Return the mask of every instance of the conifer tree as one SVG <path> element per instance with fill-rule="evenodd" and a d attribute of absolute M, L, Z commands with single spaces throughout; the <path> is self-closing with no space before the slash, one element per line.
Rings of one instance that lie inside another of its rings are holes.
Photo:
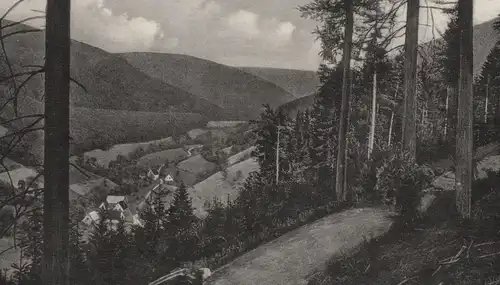
<path fill-rule="evenodd" d="M 181 184 L 175 193 L 174 200 L 169 210 L 169 219 L 171 224 L 178 228 L 182 228 L 191 224 L 195 219 L 193 212 L 193 209 L 191 199 L 187 191 L 185 184 L 182 181 Z"/>
<path fill-rule="evenodd" d="M 19 273 L 18 279 L 22 281 L 23 284 L 40 284 L 41 280 L 42 268 L 43 246 L 43 216 L 41 208 L 35 207 L 27 216 L 27 220 L 21 225 L 20 236 L 19 240 L 21 245 L 21 257 L 22 261 L 27 263 L 27 267 Z"/>
<path fill-rule="evenodd" d="M 288 126 L 288 121 L 287 117 L 282 110 L 274 110 L 268 105 L 264 105 L 264 110 L 259 121 L 257 121 L 257 125 L 256 134 L 257 138 L 256 143 L 256 148 L 252 155 L 256 158 L 259 163 L 262 178 L 269 184 L 275 184 L 276 170 L 276 153 L 278 134 L 278 126 Z M 280 145 L 285 147 L 286 136 L 287 138 L 287 132 L 285 128 L 281 128 L 280 133 Z M 280 176 L 285 175 L 286 174 L 281 167 Z M 284 147 L 280 153 L 280 159 L 284 154 Z"/>
<path fill-rule="evenodd" d="M 500 76 L 497 75 L 500 73 L 500 42 L 497 42 L 493 49 L 492 49 L 485 62 L 483 66 L 481 75 L 478 85 L 482 87 L 485 87 L 488 81 L 488 77 L 490 78 L 489 87 L 492 92 L 489 93 L 493 95 L 497 94 L 500 87 Z M 494 101 L 491 103 L 496 104 L 496 110 L 492 110 L 495 114 L 495 122 L 497 125 L 500 124 L 500 96 L 496 96 L 496 102 Z M 479 97 L 484 97 L 482 96 L 476 96 Z"/>
<path fill-rule="evenodd" d="M 438 53 L 438 58 L 443 68 L 443 75 L 447 88 L 447 99 L 448 107 L 446 111 L 447 121 L 447 140 L 450 145 L 455 145 L 455 139 L 457 119 L 458 89 L 458 85 L 460 65 L 460 52 L 459 48 L 460 42 L 460 33 L 458 25 L 458 3 L 454 8 L 444 11 L 451 18 L 443 35 L 444 45 L 442 51 Z"/>
<path fill-rule="evenodd" d="M 79 285 L 85 285 L 90 283 L 91 281 L 89 277 L 90 273 L 89 268 L 86 262 L 85 252 L 82 247 L 85 246 L 82 242 L 82 235 L 78 227 L 78 223 L 72 223 L 72 227 L 70 229 L 70 284 Z"/>
<path fill-rule="evenodd" d="M 115 269 L 115 262 L 114 257 L 116 246 L 112 239 L 112 230 L 110 227 L 110 221 L 108 218 L 108 213 L 105 211 L 100 211 L 100 219 L 95 223 L 93 231 L 89 239 L 89 244 L 91 247 L 91 252 L 89 255 L 89 260 L 92 284 L 106 285 L 110 285 L 114 283 Z"/>
<path fill-rule="evenodd" d="M 196 253 L 196 243 L 195 239 L 196 235 L 194 231 L 194 225 L 196 221 L 196 217 L 194 215 L 191 199 L 183 182 L 181 184 L 175 194 L 173 203 L 168 211 L 169 215 L 169 228 L 174 234 L 175 239 L 173 241 L 172 250 L 174 251 L 173 255 L 177 262 L 182 262 L 189 261 L 194 258 L 194 254 Z"/>

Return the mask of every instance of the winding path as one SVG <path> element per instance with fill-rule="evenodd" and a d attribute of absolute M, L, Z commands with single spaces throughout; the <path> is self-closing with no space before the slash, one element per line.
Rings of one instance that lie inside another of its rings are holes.
<path fill-rule="evenodd" d="M 275 240 L 261 246 L 219 269 L 205 282 L 209 285 L 292 285 L 307 284 L 307 277 L 316 270 L 326 265 L 333 256 L 345 253 L 360 245 L 367 239 L 380 236 L 387 232 L 393 223 L 390 217 L 393 213 L 377 208 L 363 208 L 361 209 L 353 209 L 330 215 L 326 217 L 288 233 Z"/>

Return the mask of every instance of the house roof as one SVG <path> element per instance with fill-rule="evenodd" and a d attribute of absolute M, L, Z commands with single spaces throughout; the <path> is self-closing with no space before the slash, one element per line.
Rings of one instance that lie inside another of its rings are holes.
<path fill-rule="evenodd" d="M 125 196 L 120 196 L 108 195 L 106 199 L 106 202 L 109 204 L 116 204 L 120 202 L 125 201 Z"/>
<path fill-rule="evenodd" d="M 122 207 L 123 210 L 127 210 L 128 209 L 128 205 L 123 201 L 121 201 L 117 203 Z"/>
<path fill-rule="evenodd" d="M 94 221 L 98 221 L 100 218 L 100 216 L 98 212 L 96 211 L 92 211 L 88 213 L 87 216 L 91 218 Z"/>

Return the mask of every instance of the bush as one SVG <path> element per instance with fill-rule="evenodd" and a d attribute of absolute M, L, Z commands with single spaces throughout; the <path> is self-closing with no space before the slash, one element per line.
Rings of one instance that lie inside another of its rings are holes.
<path fill-rule="evenodd" d="M 427 187 L 432 180 L 434 175 L 432 171 L 429 167 L 423 166 L 411 161 L 406 153 L 397 151 L 389 156 L 383 161 L 381 166 L 377 170 L 377 181 L 375 187 L 375 191 L 379 194 L 382 201 L 386 204 L 394 207 L 397 212 L 400 213 L 403 219 L 413 219 L 417 211 L 420 201 L 420 197 L 421 191 Z"/>

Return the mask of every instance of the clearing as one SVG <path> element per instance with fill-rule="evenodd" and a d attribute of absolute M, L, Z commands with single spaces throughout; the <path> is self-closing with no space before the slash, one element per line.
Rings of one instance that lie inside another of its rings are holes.
<path fill-rule="evenodd" d="M 222 171 L 216 173 L 199 183 L 188 189 L 190 194 L 193 199 L 192 202 L 195 209 L 195 214 L 199 217 L 205 217 L 207 214 L 204 204 L 212 202 L 216 198 L 223 203 L 226 204 L 228 200 L 233 201 L 236 199 L 239 193 L 238 189 L 244 182 L 251 172 L 258 171 L 259 169 L 259 164 L 253 159 L 251 158 L 227 168 L 227 178 L 225 178 Z"/>

